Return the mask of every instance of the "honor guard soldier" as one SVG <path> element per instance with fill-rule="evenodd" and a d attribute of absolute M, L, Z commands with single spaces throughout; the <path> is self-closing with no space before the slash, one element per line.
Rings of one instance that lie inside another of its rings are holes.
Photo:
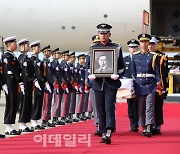
<path fill-rule="evenodd" d="M 2 73 L 2 63 L 0 60 L 0 96 L 1 94 L 1 89 L 3 89 L 6 95 L 7 93 L 8 95 L 8 91 L 6 83 L 5 85 L 5 80 Z M 5 135 L 0 134 L 0 138 L 5 138 Z"/>
<path fill-rule="evenodd" d="M 78 80 L 80 81 L 78 81 L 80 85 L 79 88 L 79 92 L 77 93 L 76 106 L 76 112 L 77 118 L 78 118 L 83 121 L 86 120 L 87 120 L 84 114 L 83 113 L 83 109 L 85 97 L 85 91 L 84 93 L 85 83 L 85 66 L 84 68 L 85 62 L 85 54 L 81 54 L 77 56 L 78 62 L 76 68 L 79 75 Z"/>
<path fill-rule="evenodd" d="M 75 67 L 75 61 L 76 59 L 75 52 L 73 52 L 69 54 L 69 58 L 68 65 L 70 69 L 71 75 L 71 77 L 72 81 L 71 79 L 72 90 L 71 94 L 70 109 L 69 111 L 70 117 L 68 118 L 72 119 L 73 122 L 79 122 L 79 119 L 75 117 L 73 117 L 73 114 L 75 114 L 76 100 L 76 93 L 78 90 L 78 84 L 77 69 Z"/>
<path fill-rule="evenodd" d="M 31 119 L 31 129 L 33 130 L 37 130 L 44 129 L 44 127 L 43 127 L 38 124 L 38 120 L 42 119 L 41 118 L 42 110 L 43 100 L 44 90 L 44 86 L 45 80 L 43 72 L 44 71 L 43 67 L 43 63 L 41 61 L 38 56 L 41 50 L 40 49 L 40 40 L 39 40 L 31 43 L 30 46 L 32 49 L 32 51 L 31 60 L 34 66 L 33 70 L 32 70 L 34 74 L 34 78 L 38 80 L 33 83 L 34 100 L 33 103 Z"/>
<path fill-rule="evenodd" d="M 69 50 L 65 50 L 60 53 L 61 57 L 61 59 L 60 68 L 62 69 L 64 82 L 62 83 L 62 87 L 64 91 L 62 103 L 62 116 L 61 114 L 62 120 L 63 120 L 67 123 L 72 123 L 72 121 L 73 120 L 69 119 L 69 111 L 70 107 L 71 93 L 72 89 L 71 82 L 71 75 L 70 68 L 69 68 L 67 63 L 69 59 Z"/>
<path fill-rule="evenodd" d="M 32 108 L 32 90 L 33 80 L 35 83 L 33 69 L 34 68 L 33 64 L 31 60 L 28 56 L 27 53 L 29 50 L 30 49 L 29 44 L 29 38 L 26 38 L 21 40 L 17 43 L 20 47 L 21 54 L 18 58 L 19 63 L 20 62 L 22 77 L 22 79 L 24 87 L 24 91 L 20 92 L 19 97 L 20 95 L 20 100 L 19 98 L 20 103 L 20 107 L 19 122 L 20 123 L 19 130 L 22 132 L 30 132 L 34 131 L 32 130 L 28 127 L 27 127 L 26 123 L 30 122 L 31 118 Z"/>
<path fill-rule="evenodd" d="M 86 61 L 85 65 L 87 73 L 86 78 L 88 82 L 89 93 L 89 97 L 88 112 L 88 117 L 86 118 L 91 119 L 92 117 L 96 118 L 95 119 L 95 124 L 98 124 L 97 115 L 97 111 L 95 103 L 95 99 L 94 90 L 92 89 L 92 85 L 90 80 L 88 80 L 88 74 L 89 76 L 88 70 L 90 70 L 90 52 L 88 52 L 87 56 L 86 54 L 86 59 L 85 63 Z M 92 38 L 93 45 L 95 45 L 99 43 L 100 41 L 99 37 L 98 35 L 94 35 Z M 94 114 L 94 116 L 93 116 L 92 115 L 92 111 Z"/>
<path fill-rule="evenodd" d="M 161 134 L 161 126 L 164 122 L 163 117 L 163 104 L 164 104 L 163 100 L 166 96 L 167 95 L 168 81 L 168 71 L 169 73 L 168 66 L 168 59 L 165 54 L 157 50 L 157 46 L 160 39 L 161 38 L 156 37 L 152 37 L 149 44 L 149 49 L 151 52 L 155 52 L 158 56 L 156 56 L 156 60 L 158 64 L 160 69 L 161 85 L 159 89 L 158 88 L 155 94 L 155 125 L 153 129 L 153 133 L 157 134 Z"/>
<path fill-rule="evenodd" d="M 111 77 L 100 77 L 96 78 L 95 74 L 91 74 L 87 77 L 91 80 L 93 80 L 92 85 L 92 87 L 95 92 L 96 101 L 98 106 L 97 109 L 98 109 L 99 117 L 99 132 L 103 133 L 102 136 L 101 143 L 111 144 L 111 133 L 114 132 L 116 127 L 115 112 L 116 94 L 118 89 L 121 85 L 119 78 L 123 72 L 124 70 L 123 58 L 122 53 L 121 47 L 117 44 L 113 43 L 111 43 L 110 39 L 109 39 L 111 35 L 110 30 L 112 27 L 111 25 L 105 24 L 101 24 L 97 25 L 100 41 L 101 42 L 94 46 L 95 47 L 116 47 L 118 48 L 117 67 L 117 73 L 119 74 L 111 74 Z"/>
<path fill-rule="evenodd" d="M 42 111 L 42 127 L 55 127 L 55 124 L 48 123 L 51 118 L 51 108 L 52 104 L 53 90 L 53 80 L 52 67 L 49 59 L 51 55 L 51 52 L 50 45 L 49 45 L 45 47 L 41 50 L 42 52 L 44 57 L 42 62 L 44 66 L 44 75 L 45 79 L 44 94 L 44 99 Z"/>
<path fill-rule="evenodd" d="M 132 57 L 132 62 L 131 66 L 132 70 L 132 76 L 134 80 L 135 84 L 135 93 L 137 96 L 138 107 L 139 119 L 139 126 L 142 126 L 143 130 L 142 136 L 143 135 L 149 137 L 153 136 L 152 135 L 152 125 L 154 125 L 155 121 L 154 114 L 155 96 L 156 88 L 160 83 L 160 79 L 159 68 L 157 64 L 153 62 L 153 58 L 154 56 L 155 58 L 156 54 L 149 51 L 148 48 L 149 42 L 151 38 L 151 36 L 147 34 L 139 34 L 138 38 L 140 42 L 140 51 L 136 52 Z M 152 68 L 154 64 L 155 68 Z"/>
<path fill-rule="evenodd" d="M 88 54 L 86 56 L 86 61 L 85 65 L 86 69 L 86 80 L 88 81 L 89 95 L 89 102 L 88 109 L 89 113 L 87 119 L 88 117 L 88 119 L 92 117 L 92 112 L 93 110 L 94 118 L 94 122 L 97 128 L 96 133 L 95 131 L 94 135 L 100 136 L 103 134 L 99 132 L 98 127 L 99 119 L 97 113 L 98 115 L 97 110 L 97 103 L 96 103 L 94 91 L 92 87 L 92 81 L 88 79 L 88 77 L 90 70 L 90 52 L 88 52 Z M 95 45 L 99 43 L 100 41 L 99 37 L 98 35 L 94 35 L 92 38 L 93 45 Z"/>
<path fill-rule="evenodd" d="M 63 81 L 63 77 L 61 67 L 60 69 L 58 60 L 60 59 L 60 52 L 59 48 L 56 48 L 56 49 L 52 51 L 53 61 L 51 63 L 53 71 L 53 77 L 54 81 L 53 79 L 54 91 L 54 100 L 52 108 L 52 116 L 53 118 L 52 123 L 56 125 L 65 125 L 65 122 L 62 120 L 57 119 L 60 117 L 61 117 L 61 105 L 63 94 L 63 90 L 61 86 L 61 85 Z"/>
<path fill-rule="evenodd" d="M 15 124 L 15 121 L 17 109 L 17 105 L 18 89 L 18 83 L 21 83 L 21 89 L 25 88 L 24 87 L 22 81 L 22 79 L 20 75 L 21 71 L 20 64 L 16 56 L 13 52 L 17 49 L 16 38 L 16 36 L 12 36 L 7 38 L 3 41 L 7 47 L 7 51 L 5 53 L 2 57 L 3 75 L 3 76 L 5 80 L 5 84 L 7 85 L 6 94 L 6 103 L 4 119 L 4 124 L 6 124 L 5 136 L 6 135 L 20 135 L 21 132 L 14 129 L 13 130 L 12 124 Z"/>
<path fill-rule="evenodd" d="M 137 132 L 138 132 L 138 112 L 137 101 L 136 97 L 128 99 L 127 98 L 128 110 L 128 115 L 130 122 L 130 131 Z M 125 68 L 124 77 L 127 78 L 132 78 L 131 65 L 132 55 L 136 52 L 137 52 L 139 44 L 138 40 L 132 39 L 127 42 L 129 51 L 130 53 L 130 55 L 123 58 Z"/>

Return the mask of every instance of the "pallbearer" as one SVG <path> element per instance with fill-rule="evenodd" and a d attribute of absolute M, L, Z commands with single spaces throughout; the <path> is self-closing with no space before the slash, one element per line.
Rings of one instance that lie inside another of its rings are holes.
<path fill-rule="evenodd" d="M 136 132 L 140 131 L 138 129 L 138 115 L 137 98 L 135 97 L 133 98 L 127 99 L 128 109 L 128 115 L 130 122 L 130 131 Z M 123 58 L 124 63 L 125 67 L 124 77 L 127 78 L 133 79 L 132 78 L 131 64 L 132 56 L 133 54 L 138 51 L 139 42 L 137 40 L 133 39 L 132 39 L 127 42 L 128 46 L 128 49 L 130 53 L 131 54 Z"/>
<path fill-rule="evenodd" d="M 117 73 L 119 74 L 111 74 L 111 77 L 102 77 L 96 78 L 96 76 L 92 74 L 87 77 L 91 80 L 93 80 L 92 85 L 93 90 L 94 90 L 97 103 L 98 107 L 97 107 L 99 115 L 99 130 L 102 134 L 102 138 L 100 142 L 102 143 L 111 144 L 111 133 L 115 131 L 116 127 L 115 111 L 116 95 L 117 91 L 121 84 L 119 80 L 119 78 L 122 72 L 123 72 L 124 66 L 123 62 L 121 46 L 117 44 L 113 43 L 111 43 L 110 37 L 111 35 L 110 30 L 113 26 L 106 24 L 102 23 L 102 24 L 97 25 L 100 41 L 101 42 L 94 46 L 95 47 L 103 47 L 101 48 L 108 47 L 117 47 L 118 51 L 117 56 L 118 54 L 117 61 Z"/>
<path fill-rule="evenodd" d="M 151 52 L 148 49 L 149 42 L 151 38 L 152 37 L 148 34 L 140 34 L 138 37 L 140 44 L 140 51 L 136 52 L 132 57 L 132 66 L 131 64 L 132 72 L 132 76 L 134 80 L 135 84 L 135 93 L 137 96 L 138 107 L 139 119 L 139 126 L 142 126 L 143 130 L 142 134 L 148 137 L 152 137 L 152 127 L 155 123 L 155 113 L 154 115 L 155 98 L 156 86 L 159 86 L 161 83 L 158 64 L 153 60 L 157 53 Z"/>
<path fill-rule="evenodd" d="M 161 52 L 157 49 L 158 43 L 160 39 L 160 38 L 156 36 L 153 36 L 152 39 L 151 39 L 148 47 L 151 52 L 155 52 L 158 56 L 156 56 L 156 60 L 159 66 L 160 72 L 161 82 L 161 86 L 156 90 L 155 97 L 155 126 L 153 128 L 153 133 L 156 134 L 161 134 L 161 125 L 164 124 L 163 114 L 163 110 L 164 98 L 166 98 L 168 85 L 168 71 L 169 73 L 168 64 L 168 59 L 166 55 L 162 52 Z"/>
<path fill-rule="evenodd" d="M 43 72 L 44 71 L 43 67 L 43 63 L 41 61 L 38 56 L 40 52 L 40 40 L 33 42 L 30 45 L 31 49 L 32 47 L 32 53 L 33 51 L 31 58 L 32 61 L 34 66 L 33 70 L 32 70 L 35 76 L 35 79 L 38 80 L 33 83 L 34 98 L 31 119 L 32 124 L 31 125 L 31 129 L 43 129 L 45 128 L 39 125 L 38 124 L 38 120 L 42 119 L 41 118 L 42 110 L 43 100 L 44 90 L 44 86 L 45 80 Z"/>

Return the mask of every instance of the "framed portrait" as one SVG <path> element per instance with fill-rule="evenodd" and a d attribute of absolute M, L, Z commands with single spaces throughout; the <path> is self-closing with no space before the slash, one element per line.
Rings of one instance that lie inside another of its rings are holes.
<path fill-rule="evenodd" d="M 110 77 L 112 73 L 113 74 L 117 74 L 117 47 L 96 47 L 92 46 L 90 50 L 91 61 L 90 66 L 90 73 L 95 75 L 97 77 Z"/>

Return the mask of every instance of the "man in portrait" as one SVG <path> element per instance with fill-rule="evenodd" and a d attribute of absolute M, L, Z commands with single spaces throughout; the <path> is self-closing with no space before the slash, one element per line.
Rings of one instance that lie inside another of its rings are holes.
<path fill-rule="evenodd" d="M 95 70 L 95 73 L 113 73 L 113 68 L 109 66 L 109 62 L 106 55 L 101 55 L 98 60 L 99 68 Z"/>

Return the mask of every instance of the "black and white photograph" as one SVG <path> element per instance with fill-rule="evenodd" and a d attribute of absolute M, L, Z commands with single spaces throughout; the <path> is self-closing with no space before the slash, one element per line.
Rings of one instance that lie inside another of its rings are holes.
<path fill-rule="evenodd" d="M 92 57 L 91 62 L 91 70 L 92 74 L 96 74 L 94 75 L 104 77 L 109 77 L 110 75 L 115 73 L 116 69 L 116 59 L 115 61 L 116 55 L 116 49 L 114 48 L 110 49 L 112 48 L 103 49 L 97 48 L 99 49 L 93 49 L 92 47 L 91 54 Z"/>

